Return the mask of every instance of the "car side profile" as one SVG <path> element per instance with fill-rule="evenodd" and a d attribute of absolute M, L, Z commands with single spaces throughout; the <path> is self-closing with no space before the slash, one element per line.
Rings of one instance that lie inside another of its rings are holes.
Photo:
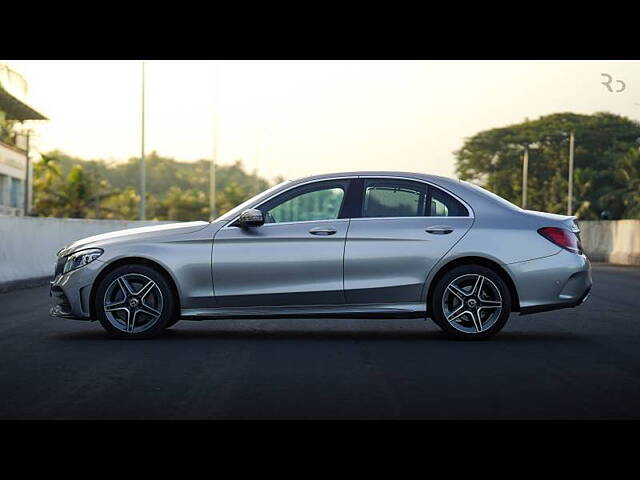
<path fill-rule="evenodd" d="M 231 318 L 308 317 L 363 317 L 431 318 L 444 332 L 458 339 L 485 339 L 502 330 L 512 312 L 525 314 L 580 305 L 586 299 L 592 284 L 589 261 L 582 250 L 575 217 L 524 210 L 483 189 L 463 181 L 417 173 L 395 172 L 356 172 L 315 176 L 284 182 L 252 198 L 213 221 L 170 224 L 119 231 L 78 240 L 60 250 L 50 291 L 53 301 L 52 316 L 99 321 L 110 334 L 123 338 L 150 338 L 182 319 L 195 320 Z"/>

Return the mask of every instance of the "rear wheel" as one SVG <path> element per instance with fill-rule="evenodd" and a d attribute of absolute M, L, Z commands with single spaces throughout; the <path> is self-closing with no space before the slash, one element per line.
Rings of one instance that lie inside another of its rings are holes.
<path fill-rule="evenodd" d="M 104 277 L 98 287 L 95 298 L 95 308 L 99 322 L 114 337 L 131 339 L 150 338 L 159 334 L 163 330 L 177 321 L 177 307 L 170 284 L 164 276 L 153 268 L 143 265 L 125 265 L 115 269 Z"/>
<path fill-rule="evenodd" d="M 170 320 L 166 327 L 164 328 L 169 328 L 176 324 L 180 319 L 177 315 L 174 319 Z"/>
<path fill-rule="evenodd" d="M 499 332 L 507 322 L 511 311 L 511 298 L 509 290 L 503 279 L 495 272 L 489 268 L 479 265 L 464 265 L 455 268 L 445 274 L 438 282 L 433 291 L 431 302 L 431 309 L 434 321 L 439 326 L 450 336 L 459 339 L 478 340 L 485 339 Z"/>

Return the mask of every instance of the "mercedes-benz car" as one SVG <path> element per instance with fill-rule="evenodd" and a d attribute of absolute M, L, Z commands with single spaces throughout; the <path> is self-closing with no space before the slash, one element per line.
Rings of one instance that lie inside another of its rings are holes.
<path fill-rule="evenodd" d="M 464 181 L 417 173 L 391 172 L 358 172 L 315 176 L 281 183 L 245 202 L 211 222 L 190 222 L 129 229 L 82 239 L 60 249 L 50 292 L 53 299 L 52 316 L 98 321 L 110 334 L 123 338 L 150 338 L 181 320 L 293 317 L 430 318 L 446 333 L 458 339 L 486 339 L 502 329 L 512 312 L 525 314 L 580 305 L 586 299 L 592 284 L 589 261 L 582 249 L 575 217 L 524 210 L 490 192 Z"/>

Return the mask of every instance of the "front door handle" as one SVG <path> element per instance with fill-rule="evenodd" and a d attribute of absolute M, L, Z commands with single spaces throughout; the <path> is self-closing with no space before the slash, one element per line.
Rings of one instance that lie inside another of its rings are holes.
<path fill-rule="evenodd" d="M 323 236 L 334 235 L 337 231 L 337 230 L 331 227 L 316 227 L 309 230 L 309 234 Z"/>
<path fill-rule="evenodd" d="M 426 229 L 425 230 L 426 232 L 432 234 L 436 234 L 440 235 L 452 233 L 454 229 L 452 227 L 448 226 L 433 226 Z"/>

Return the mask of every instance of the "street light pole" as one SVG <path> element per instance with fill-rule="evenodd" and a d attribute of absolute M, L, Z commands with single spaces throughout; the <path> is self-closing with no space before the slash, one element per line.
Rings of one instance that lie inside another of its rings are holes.
<path fill-rule="evenodd" d="M 217 217 L 215 195 L 216 197 L 216 173 L 215 169 L 217 153 L 217 129 L 214 124 L 214 137 L 213 154 L 210 166 L 210 212 L 211 220 L 213 220 Z"/>
<path fill-rule="evenodd" d="M 141 151 L 140 174 L 140 196 L 141 200 L 140 207 L 140 220 L 145 220 L 145 207 L 146 185 L 145 156 L 145 62 L 142 60 L 142 84 L 141 95 L 142 99 L 141 118 Z"/>
<path fill-rule="evenodd" d="M 569 163 L 568 191 L 567 208 L 567 215 L 572 215 L 573 180 L 574 158 L 574 148 L 575 136 L 572 130 L 570 137 Z"/>
<path fill-rule="evenodd" d="M 260 190 L 259 185 L 259 177 L 258 168 L 259 168 L 261 144 L 262 131 L 259 126 L 256 130 L 256 162 L 255 166 L 256 186 L 256 193 L 259 193 Z"/>
<path fill-rule="evenodd" d="M 218 84 L 219 68 L 217 64 L 214 69 L 214 101 L 213 124 L 213 141 L 212 158 L 210 166 L 210 219 L 213 220 L 217 217 L 216 202 L 215 195 L 216 197 L 216 170 L 218 135 L 218 111 L 219 107 Z"/>
<path fill-rule="evenodd" d="M 527 190 L 528 168 L 528 146 L 524 150 L 523 159 L 523 163 L 522 186 L 522 208 L 526 210 L 527 204 Z"/>
<path fill-rule="evenodd" d="M 30 160 L 30 130 L 26 130 L 26 167 L 24 187 L 24 208 L 23 215 L 28 216 L 30 212 L 30 189 L 32 189 L 33 179 L 31 178 L 30 171 L 31 167 Z"/>

